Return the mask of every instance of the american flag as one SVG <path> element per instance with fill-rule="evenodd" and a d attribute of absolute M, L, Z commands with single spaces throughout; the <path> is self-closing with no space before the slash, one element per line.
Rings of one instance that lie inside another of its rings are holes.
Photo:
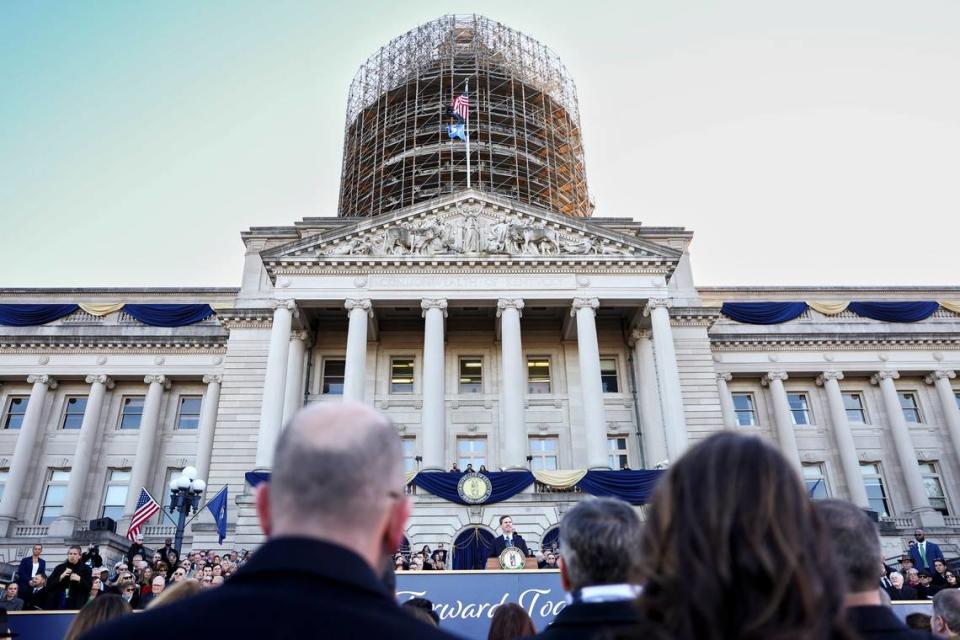
<path fill-rule="evenodd" d="M 452 103 L 452 110 L 461 118 L 465 120 L 468 118 L 469 108 L 469 98 L 467 94 L 462 94 L 462 95 L 455 97 Z"/>
<path fill-rule="evenodd" d="M 134 540 L 136 536 L 140 531 L 141 526 L 160 510 L 160 506 L 153 498 L 145 488 L 142 488 L 136 504 L 136 510 L 132 517 L 126 536 L 129 540 Z"/>

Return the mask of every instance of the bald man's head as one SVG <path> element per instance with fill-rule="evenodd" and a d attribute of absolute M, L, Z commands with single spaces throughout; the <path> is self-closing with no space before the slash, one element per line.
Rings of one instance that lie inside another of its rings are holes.
<path fill-rule="evenodd" d="M 325 402 L 311 405 L 297 413 L 279 438 L 274 457 L 272 476 L 269 485 L 269 524 L 275 535 L 314 533 L 319 537 L 337 538 L 348 533 L 352 536 L 372 535 L 396 501 L 403 499 L 402 445 L 389 420 L 371 407 L 351 402 Z"/>

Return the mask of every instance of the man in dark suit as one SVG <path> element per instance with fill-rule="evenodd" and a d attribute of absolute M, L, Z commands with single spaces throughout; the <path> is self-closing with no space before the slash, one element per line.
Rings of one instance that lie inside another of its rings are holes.
<path fill-rule="evenodd" d="M 46 575 L 46 565 L 45 561 L 41 556 L 43 548 L 39 543 L 33 546 L 31 556 L 24 557 L 20 562 L 17 572 L 17 582 L 22 595 L 29 589 L 29 585 L 32 578 L 39 573 Z"/>
<path fill-rule="evenodd" d="M 521 535 L 514 531 L 512 517 L 508 515 L 500 516 L 499 522 L 502 532 L 502 536 L 496 537 L 489 557 L 499 557 L 504 550 L 509 547 L 515 547 L 521 550 L 526 558 L 530 554 L 529 550 Z"/>
<path fill-rule="evenodd" d="M 37 574 L 30 581 L 27 591 L 20 593 L 24 600 L 24 610 L 41 610 L 50 608 L 48 603 L 49 597 L 49 593 L 47 589 L 47 583 L 46 576 L 42 574 Z"/>
<path fill-rule="evenodd" d="M 634 604 L 640 588 L 631 583 L 640 559 L 639 542 L 641 523 L 636 513 L 626 502 L 613 498 L 598 498 L 580 502 L 564 515 L 560 528 L 560 569 L 561 583 L 572 601 L 537 638 L 544 640 L 575 640 L 598 637 L 618 637 L 618 633 L 639 623 L 639 614 Z"/>
<path fill-rule="evenodd" d="M 825 524 L 832 542 L 838 570 L 847 587 L 844 602 L 846 617 L 849 625 L 862 640 L 911 640 L 930 639 L 934 637 L 929 633 L 909 629 L 897 616 L 890 607 L 883 604 L 878 586 L 881 571 L 880 564 L 882 557 L 879 536 L 875 525 L 862 509 L 851 503 L 839 500 L 822 500 L 815 502 L 815 508 Z"/>
<path fill-rule="evenodd" d="M 255 506 L 267 540 L 224 586 L 137 615 L 121 617 L 89 633 L 84 640 L 115 640 L 119 638 L 170 640 L 171 620 L 197 637 L 224 638 L 292 638 L 321 636 L 332 640 L 357 638 L 443 640 L 454 637 L 403 612 L 377 576 L 388 558 L 400 545 L 411 506 L 404 493 L 403 457 L 401 442 L 388 419 L 367 406 L 350 402 L 323 402 L 302 409 L 281 434 L 274 453 L 272 478 L 258 486 Z"/>
<path fill-rule="evenodd" d="M 919 571 L 928 570 L 932 575 L 934 571 L 934 560 L 939 559 L 944 559 L 944 556 L 938 545 L 925 539 L 925 534 L 924 530 L 919 528 L 915 530 L 915 536 L 916 544 L 910 545 L 909 552 L 915 568 Z"/>

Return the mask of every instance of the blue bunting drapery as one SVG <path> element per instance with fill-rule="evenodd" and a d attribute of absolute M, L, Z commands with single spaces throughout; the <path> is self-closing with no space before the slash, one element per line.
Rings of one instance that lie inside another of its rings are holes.
<path fill-rule="evenodd" d="M 488 531 L 479 527 L 465 531 L 456 538 L 453 551 L 452 570 L 485 570 L 487 560 L 494 541 L 494 535 Z"/>
<path fill-rule="evenodd" d="M 131 316 L 147 325 L 166 327 L 177 327 L 189 325 L 202 321 L 214 313 L 212 307 L 207 304 L 126 304 L 123 309 Z"/>
<path fill-rule="evenodd" d="M 938 310 L 940 303 L 933 301 L 865 301 L 863 302 L 851 302 L 848 306 L 848 310 L 860 316 L 882 321 L 906 323 L 924 320 Z"/>
<path fill-rule="evenodd" d="M 15 326 L 33 326 L 45 324 L 59 319 L 74 312 L 79 308 L 77 304 L 0 304 L 0 325 Z"/>
<path fill-rule="evenodd" d="M 720 309 L 723 314 L 738 322 L 763 325 L 783 323 L 798 317 L 809 308 L 805 302 L 739 302 L 735 303 L 724 303 Z"/>
<path fill-rule="evenodd" d="M 252 471 L 245 473 L 245 479 L 247 483 L 251 485 L 251 487 L 255 487 L 263 482 L 268 482 L 270 479 L 270 472 L 262 472 Z"/>
<path fill-rule="evenodd" d="M 634 505 L 645 504 L 649 498 L 657 481 L 664 471 L 657 470 L 615 471 L 589 470 L 577 485 L 582 491 L 597 496 L 609 496 L 619 498 Z"/>
<path fill-rule="evenodd" d="M 490 504 L 507 500 L 528 487 L 534 480 L 533 474 L 526 471 L 513 471 L 509 472 L 491 472 L 483 474 L 491 480 L 492 490 L 490 497 L 483 504 Z M 458 483 L 464 474 L 452 472 L 421 472 L 411 481 L 417 486 L 443 499 L 460 504 L 472 504 L 461 500 L 457 490 Z"/>

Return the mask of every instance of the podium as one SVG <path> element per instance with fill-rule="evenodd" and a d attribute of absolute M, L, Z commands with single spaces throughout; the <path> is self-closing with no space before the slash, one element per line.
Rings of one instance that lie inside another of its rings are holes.
<path fill-rule="evenodd" d="M 500 571 L 504 571 L 500 566 L 499 558 L 493 557 L 488 559 L 484 570 L 493 571 L 491 570 Z M 528 557 L 525 560 L 523 569 L 517 571 L 528 570 L 537 570 L 538 566 L 536 558 Z"/>

